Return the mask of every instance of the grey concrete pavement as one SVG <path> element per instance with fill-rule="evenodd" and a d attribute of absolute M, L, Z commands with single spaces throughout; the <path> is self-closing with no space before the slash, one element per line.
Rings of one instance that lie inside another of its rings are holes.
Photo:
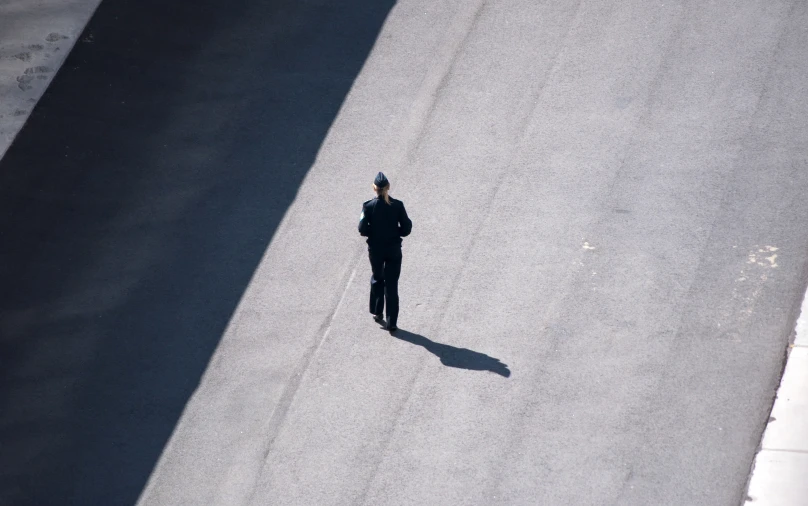
<path fill-rule="evenodd" d="M 0 5 L 0 159 L 26 120 L 35 105 L 70 51 L 100 0 L 4 0 Z"/>
<path fill-rule="evenodd" d="M 0 322 L 4 345 L 16 358 L 4 375 L 0 435 L 15 444 L 0 464 L 16 471 L 0 497 L 54 501 L 42 481 L 75 503 L 206 504 L 740 504 L 781 370 L 783 356 L 806 284 L 808 83 L 806 4 L 798 1 L 640 2 L 429 2 L 408 0 L 354 11 L 329 4 L 241 4 L 226 15 L 213 4 L 197 13 L 174 5 L 166 19 L 188 19 L 182 34 L 152 29 L 143 44 L 158 61 L 137 50 L 119 63 L 90 46 L 71 54 L 83 66 L 57 79 L 36 116 L 0 165 L 0 174 L 17 195 L 41 196 L 31 204 L 1 199 L 0 229 L 18 245 L 3 257 L 2 283 L 15 289 Z M 355 227 L 374 174 L 384 169 L 415 223 L 405 244 L 399 335 L 384 334 L 367 314 L 367 260 Z M 124 34 L 114 20 L 129 4 L 106 0 L 95 19 L 100 39 L 120 43 L 150 22 L 144 14 Z M 70 160 L 83 176 L 53 176 L 61 151 L 41 152 L 77 115 L 94 120 L 70 136 Z M 65 111 L 57 98 L 76 94 L 88 75 L 96 78 L 94 93 Z M 67 226 L 52 226 L 54 216 L 67 212 Z M 33 162 L 34 173 L 21 179 L 16 171 Z M 47 420 L 26 428 L 25 422 L 44 413 Z"/>

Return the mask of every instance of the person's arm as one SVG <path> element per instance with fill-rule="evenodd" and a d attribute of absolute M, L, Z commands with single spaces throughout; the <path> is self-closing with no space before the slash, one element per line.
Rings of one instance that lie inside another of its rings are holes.
<path fill-rule="evenodd" d="M 368 237 L 370 232 L 370 223 L 368 217 L 366 213 L 366 208 L 364 204 L 363 205 L 362 212 L 360 218 L 358 226 L 358 230 L 361 236 Z"/>
<path fill-rule="evenodd" d="M 399 219 L 399 225 L 398 229 L 400 237 L 404 237 L 408 236 L 411 232 L 412 228 L 412 222 L 408 216 L 405 208 L 403 202 L 401 204 L 401 211 Z"/>

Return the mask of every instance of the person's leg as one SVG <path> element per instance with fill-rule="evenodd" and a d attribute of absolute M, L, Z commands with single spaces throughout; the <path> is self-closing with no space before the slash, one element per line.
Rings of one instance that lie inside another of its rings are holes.
<path fill-rule="evenodd" d="M 377 315 L 382 315 L 384 308 L 384 293 L 385 289 L 384 268 L 384 256 L 380 254 L 369 251 L 369 258 L 372 272 L 370 284 L 370 298 L 369 309 L 372 314 Z"/>
<path fill-rule="evenodd" d="M 385 296 L 387 308 L 388 327 L 396 327 L 399 310 L 398 280 L 400 275 L 402 260 L 402 254 L 400 248 L 388 253 L 385 258 L 384 269 L 385 291 Z"/>

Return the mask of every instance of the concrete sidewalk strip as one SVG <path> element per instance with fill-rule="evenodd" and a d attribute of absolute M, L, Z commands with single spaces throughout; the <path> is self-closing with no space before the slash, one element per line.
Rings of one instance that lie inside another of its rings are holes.
<path fill-rule="evenodd" d="M 796 333 L 794 345 L 796 347 L 803 346 L 808 348 L 808 293 L 802 303 L 800 316 L 796 325 Z"/>
<path fill-rule="evenodd" d="M 63 63 L 88 21 L 99 4 L 101 0 L 0 0 L 0 159 L 4 155 L 54 76 Z"/>
<path fill-rule="evenodd" d="M 806 478 L 808 471 L 808 454 L 763 450 L 756 457 L 755 469 L 747 496 L 746 505 L 763 506 L 781 506 L 804 505 L 808 496 L 808 482 Z"/>
<path fill-rule="evenodd" d="M 790 350 L 787 362 L 768 424 L 763 436 L 760 450 L 756 457 L 748 490 L 746 504 L 752 506 L 770 505 L 775 506 L 808 505 L 808 430 L 808 297 L 805 298 L 796 327 L 795 343 Z"/>
<path fill-rule="evenodd" d="M 795 346 L 790 353 L 768 426 L 765 431 L 762 443 L 761 449 L 797 451 L 808 453 L 808 348 L 801 346 Z"/>

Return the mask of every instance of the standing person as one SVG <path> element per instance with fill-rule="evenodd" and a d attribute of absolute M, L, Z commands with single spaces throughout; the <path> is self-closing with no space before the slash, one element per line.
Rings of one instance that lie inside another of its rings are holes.
<path fill-rule="evenodd" d="M 379 172 L 374 181 L 373 188 L 376 193 L 376 198 L 364 202 L 358 227 L 359 233 L 367 239 L 369 258 L 372 271 L 370 293 L 370 310 L 376 322 L 383 323 L 383 313 L 386 299 L 387 322 L 385 328 L 391 332 L 395 331 L 399 309 L 398 284 L 402 260 L 402 238 L 410 235 L 412 223 L 407 215 L 403 202 L 389 197 L 390 183 L 383 173 Z"/>

